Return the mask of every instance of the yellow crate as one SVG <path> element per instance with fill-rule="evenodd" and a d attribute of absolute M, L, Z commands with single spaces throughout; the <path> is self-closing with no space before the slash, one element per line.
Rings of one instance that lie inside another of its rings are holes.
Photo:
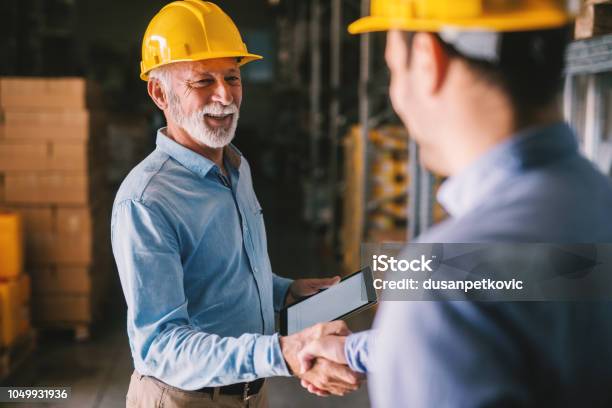
<path fill-rule="evenodd" d="M 10 280 L 8 281 L 0 282 L 0 296 L 2 335 L 1 339 L 1 344 L 3 347 L 7 347 L 13 344 L 20 334 L 22 315 L 21 292 L 19 282 L 15 280 Z"/>
<path fill-rule="evenodd" d="M 5 211 L 0 211 L 0 278 L 16 278 L 22 272 L 23 264 L 23 242 L 21 218 L 17 213 Z"/>

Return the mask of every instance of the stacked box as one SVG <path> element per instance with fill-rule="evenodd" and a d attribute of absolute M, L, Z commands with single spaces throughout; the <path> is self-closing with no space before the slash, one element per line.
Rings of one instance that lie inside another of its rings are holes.
<path fill-rule="evenodd" d="M 106 125 L 105 116 L 99 108 L 100 94 L 95 85 L 81 78 L 0 78 L 0 206 L 20 213 L 23 219 L 25 242 L 25 264 L 32 277 L 32 308 L 34 322 L 42 326 L 90 325 L 107 286 L 111 269 L 108 231 L 109 199 L 105 178 L 106 149 L 105 134 Z"/>
<path fill-rule="evenodd" d="M 581 5 L 580 10 L 575 21 L 575 39 L 580 40 L 612 33 L 612 1 L 608 0 L 584 0 Z"/>
<path fill-rule="evenodd" d="M 9 348 L 29 334 L 31 328 L 29 311 L 30 285 L 29 276 L 23 273 L 23 229 L 21 216 L 14 212 L 0 211 L 0 351 Z"/>

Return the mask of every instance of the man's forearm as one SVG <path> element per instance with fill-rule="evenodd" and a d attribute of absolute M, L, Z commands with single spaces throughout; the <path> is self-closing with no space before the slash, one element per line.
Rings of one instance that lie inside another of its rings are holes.
<path fill-rule="evenodd" d="M 277 335 L 245 334 L 237 338 L 220 336 L 203 332 L 185 325 L 169 328 L 156 335 L 148 347 L 145 346 L 146 342 L 135 344 L 135 352 L 136 368 L 144 374 L 153 376 L 175 387 L 187 390 L 193 390 L 205 387 L 226 385 L 265 377 L 290 375 L 282 355 Z"/>

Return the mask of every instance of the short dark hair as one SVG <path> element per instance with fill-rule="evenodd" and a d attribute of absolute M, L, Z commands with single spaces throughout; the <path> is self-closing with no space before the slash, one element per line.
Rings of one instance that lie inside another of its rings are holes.
<path fill-rule="evenodd" d="M 569 26 L 559 28 L 533 31 L 507 32 L 501 34 L 499 61 L 494 63 L 469 57 L 462 54 L 451 45 L 445 42 L 436 34 L 437 39 L 452 58 L 461 58 L 478 76 L 491 85 L 501 88 L 508 96 L 513 106 L 517 122 L 529 121 L 534 112 L 547 107 L 555 101 L 563 85 L 563 74 L 566 48 L 571 38 L 571 30 Z M 410 49 L 414 33 L 408 33 L 405 38 Z"/>

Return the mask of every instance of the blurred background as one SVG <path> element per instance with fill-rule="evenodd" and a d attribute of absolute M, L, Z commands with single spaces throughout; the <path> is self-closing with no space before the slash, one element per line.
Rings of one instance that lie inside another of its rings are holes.
<path fill-rule="evenodd" d="M 165 123 L 138 76 L 141 40 L 149 20 L 169 1 L 0 0 L 0 172 L 0 379 L 5 386 L 72 386 L 72 400 L 60 406 L 89 407 L 122 407 L 133 367 L 125 329 L 125 304 L 110 249 L 110 210 L 115 192 L 128 171 L 154 149 L 155 133 Z M 446 216 L 434 198 L 441 180 L 419 166 L 418 151 L 395 116 L 387 97 L 388 74 L 383 60 L 384 34 L 351 36 L 345 31 L 348 24 L 369 10 L 369 0 L 228 0 L 215 2 L 234 19 L 250 51 L 265 56 L 264 60 L 243 67 L 244 99 L 235 143 L 251 163 L 255 188 L 264 212 L 273 271 L 287 277 L 316 277 L 350 273 L 360 268 L 359 243 L 406 241 Z M 583 152 L 604 172 L 612 176 L 611 96 L 612 36 L 612 1 L 584 1 L 567 58 L 566 82 L 563 97 L 565 116 L 578 132 Z M 270 391 L 271 407 L 369 407 L 366 387 L 349 397 L 321 399 L 309 396 L 294 379 L 272 379 Z M 365 312 L 349 320 L 353 330 L 368 328 L 374 312 Z"/>

